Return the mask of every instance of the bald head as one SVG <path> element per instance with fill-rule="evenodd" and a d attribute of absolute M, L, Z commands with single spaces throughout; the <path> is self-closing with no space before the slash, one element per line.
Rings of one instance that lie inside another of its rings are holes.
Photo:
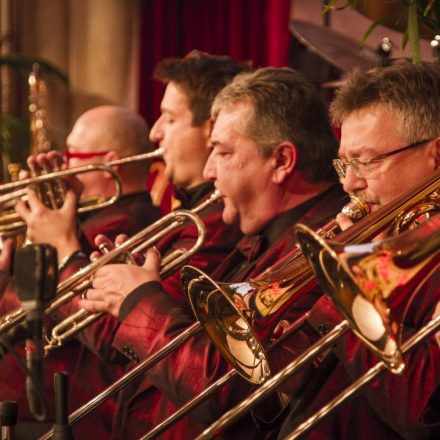
<path fill-rule="evenodd" d="M 106 105 L 93 108 L 82 114 L 75 123 L 71 132 L 67 138 L 67 146 L 80 153 L 107 151 L 113 151 L 117 153 L 119 157 L 123 157 L 152 151 L 153 147 L 149 140 L 149 127 L 143 118 L 135 112 L 125 107 L 113 105 Z"/>
<path fill-rule="evenodd" d="M 120 158 L 149 152 L 154 149 L 149 140 L 149 127 L 143 118 L 135 112 L 124 107 L 113 105 L 94 107 L 82 114 L 75 123 L 71 132 L 67 138 L 66 144 L 72 154 L 97 153 L 103 152 L 106 154 L 100 155 L 93 154 L 89 157 L 72 156 L 69 160 L 68 166 L 72 168 L 88 164 L 107 163 Z M 124 194 L 145 190 L 145 185 L 148 172 L 148 166 L 146 162 L 142 161 L 114 167 L 120 178 Z M 113 183 L 108 173 L 97 172 L 77 175 L 83 184 L 83 196 L 90 196 L 101 195 L 109 197 L 114 193 Z"/>

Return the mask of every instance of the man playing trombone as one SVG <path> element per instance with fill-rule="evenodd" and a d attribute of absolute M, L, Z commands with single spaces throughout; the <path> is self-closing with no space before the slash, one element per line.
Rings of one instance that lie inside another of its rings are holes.
<path fill-rule="evenodd" d="M 373 213 L 406 191 L 420 184 L 426 177 L 435 175 L 440 168 L 440 141 L 439 132 L 440 110 L 440 66 L 432 64 L 398 64 L 387 68 L 352 74 L 338 92 L 330 108 L 333 122 L 341 127 L 341 141 L 338 158 L 334 163 L 346 192 L 359 194 L 368 204 Z M 417 346 L 410 354 L 404 357 L 406 367 L 402 375 L 398 376 L 387 373 L 379 378 L 321 423 L 313 427 L 307 438 L 313 439 L 332 438 L 344 439 L 401 438 L 438 438 L 440 422 L 439 399 L 440 371 L 440 348 L 434 336 Z M 305 389 L 304 407 L 291 412 L 284 424 L 279 438 L 283 438 L 307 416 L 311 415 L 378 361 L 378 360 L 354 334 L 348 333 L 332 351 L 336 356 L 332 366 L 324 376 L 325 380 Z M 403 325 L 404 340 L 430 320 L 440 299 L 440 272 L 438 268 L 421 289 L 407 311 Z M 313 307 L 308 321 L 317 334 L 324 335 L 343 319 L 325 294 Z M 353 223 L 341 213 L 337 218 L 344 230 Z M 435 214 L 439 210 L 438 194 L 430 202 Z M 416 225 L 428 217 L 429 213 L 414 219 Z"/>
<path fill-rule="evenodd" d="M 245 236 L 212 275 L 216 279 L 238 282 L 258 274 L 275 263 L 294 248 L 290 227 L 301 219 L 313 225 L 318 225 L 338 212 L 344 200 L 338 188 L 336 176 L 329 164 L 336 154 L 336 142 L 327 120 L 326 109 L 316 90 L 299 74 L 290 69 L 274 69 L 268 68 L 237 76 L 215 99 L 212 111 L 215 121 L 211 137 L 211 152 L 204 171 L 205 177 L 213 181 L 224 201 L 223 218 L 226 223 L 239 225 Z M 153 353 L 192 322 L 191 313 L 172 298 L 159 281 L 159 257 L 155 251 L 149 251 L 144 266 L 144 283 L 133 290 L 133 286 L 125 287 L 123 281 L 115 287 L 116 268 L 97 270 L 92 287 L 80 304 L 91 311 L 106 311 L 119 318 L 121 322 L 112 344 L 123 353 L 142 359 Z M 145 423 L 140 430 L 151 428 L 177 407 L 198 393 L 228 369 L 228 365 L 214 347 L 206 335 L 197 335 L 148 372 L 148 377 L 154 386 L 146 390 L 146 397 L 142 400 Z M 192 438 L 205 425 L 217 417 L 224 407 L 243 396 L 249 389 L 241 382 L 236 382 L 233 386 L 207 402 L 192 415 L 175 426 L 161 438 Z M 235 434 L 255 436 L 255 428 L 248 421 L 236 428 Z M 134 427 L 122 433 L 128 438 L 134 438 L 142 432 Z M 295 390 L 297 381 L 292 382 L 291 387 Z"/>

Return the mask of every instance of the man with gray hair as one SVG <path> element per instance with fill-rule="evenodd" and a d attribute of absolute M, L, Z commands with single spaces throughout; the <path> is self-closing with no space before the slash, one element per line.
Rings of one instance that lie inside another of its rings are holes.
<path fill-rule="evenodd" d="M 341 140 L 338 159 L 333 162 L 347 193 L 355 193 L 366 201 L 373 213 L 394 199 L 437 173 L 440 167 L 440 65 L 427 63 L 419 65 L 405 63 L 351 75 L 344 86 L 338 91 L 330 109 L 333 124 L 341 127 Z M 438 438 L 440 422 L 439 401 L 440 371 L 440 348 L 433 335 L 403 358 L 406 366 L 403 375 L 384 374 L 311 431 L 307 438 L 313 439 L 332 438 L 344 439 L 401 438 Z M 334 348 L 336 367 L 324 376 L 324 383 L 315 384 L 314 392 L 304 391 L 311 398 L 302 400 L 308 405 L 292 412 L 286 420 L 279 438 L 283 438 L 302 421 L 301 412 L 311 415 L 378 361 L 368 348 L 352 333 L 348 333 Z M 440 299 L 440 271 L 436 270 L 422 286 L 408 308 L 403 324 L 403 339 L 407 337 L 430 320 Z M 313 307 L 308 321 L 317 334 L 329 331 L 343 319 L 325 294 Z M 434 211 L 414 218 L 416 225 L 438 211 L 440 204 L 434 200 Z M 353 222 L 340 213 L 338 219 L 344 230 Z"/>
<path fill-rule="evenodd" d="M 252 73 L 243 73 L 235 77 L 215 98 L 212 113 L 215 120 L 210 143 L 211 152 L 204 170 L 205 178 L 211 180 L 220 192 L 224 205 L 222 216 L 226 224 L 238 224 L 245 237 L 211 275 L 216 280 L 238 282 L 254 277 L 289 253 L 294 247 L 291 226 L 300 220 L 316 226 L 336 214 L 344 202 L 331 161 L 336 155 L 336 143 L 327 116 L 326 108 L 317 91 L 302 75 L 290 69 L 263 68 Z M 159 256 L 151 250 L 147 255 L 144 267 L 147 282 L 132 291 L 116 290 L 113 270 L 98 270 L 93 285 L 80 305 L 91 311 L 100 311 L 110 313 L 122 321 L 115 336 L 114 347 L 123 353 L 134 353 L 138 359 L 144 359 L 162 347 L 193 320 L 190 313 L 172 299 L 162 287 L 159 274 Z M 143 429 L 148 430 L 228 370 L 229 366 L 206 335 L 202 333 L 185 343 L 170 356 L 146 373 L 155 387 L 144 407 L 146 424 Z M 193 438 L 205 426 L 214 420 L 225 408 L 245 395 L 250 390 L 240 378 L 204 404 L 162 436 L 162 438 L 182 439 Z M 231 439 L 234 435 L 255 436 L 256 431 L 251 419 L 247 418 L 227 433 Z M 310 375 L 307 369 L 290 383 L 290 389 L 294 390 Z M 139 297 L 142 291 L 146 294 L 128 311 L 124 306 L 133 295 Z M 289 349 L 296 350 L 307 341 L 291 341 Z M 304 304 L 291 312 L 292 319 L 304 310 Z M 136 438 L 131 433 L 126 433 L 126 438 Z"/>

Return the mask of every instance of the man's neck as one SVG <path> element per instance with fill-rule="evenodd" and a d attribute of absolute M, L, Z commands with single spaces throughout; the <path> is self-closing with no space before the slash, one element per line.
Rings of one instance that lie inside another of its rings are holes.
<path fill-rule="evenodd" d="M 286 192 L 281 199 L 281 203 L 279 205 L 281 208 L 278 214 L 293 208 L 311 199 L 321 193 L 325 191 L 335 184 L 331 182 L 325 182 L 311 183 L 302 181 L 302 184 L 297 186 L 292 193 Z"/>

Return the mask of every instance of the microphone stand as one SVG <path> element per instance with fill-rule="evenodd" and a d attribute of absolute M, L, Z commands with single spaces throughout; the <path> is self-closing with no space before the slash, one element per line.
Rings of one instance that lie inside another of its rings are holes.
<path fill-rule="evenodd" d="M 26 379 L 26 392 L 30 410 L 36 419 L 41 421 L 46 419 L 47 411 L 44 393 L 44 355 L 43 334 L 44 312 L 46 303 L 54 297 L 58 280 L 57 259 L 56 249 L 51 246 L 44 244 L 33 244 L 17 250 L 14 256 L 14 275 L 16 291 L 23 305 L 27 310 L 26 321 L 26 326 L 28 334 L 26 338 L 26 363 L 28 371 Z"/>
<path fill-rule="evenodd" d="M 68 422 L 68 417 L 69 413 L 68 406 L 68 374 L 62 370 L 54 374 L 55 405 L 55 423 L 53 427 L 53 440 L 73 440 L 74 438 L 71 427 Z"/>
<path fill-rule="evenodd" d="M 0 410 L 1 432 L 1 440 L 15 440 L 14 429 L 17 422 L 18 409 L 16 401 L 4 401 L 0 403 Z"/>

